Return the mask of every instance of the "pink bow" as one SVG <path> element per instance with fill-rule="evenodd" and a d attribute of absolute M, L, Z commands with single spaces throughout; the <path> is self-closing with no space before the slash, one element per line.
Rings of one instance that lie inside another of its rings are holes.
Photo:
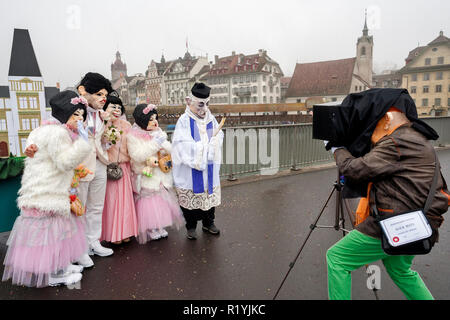
<path fill-rule="evenodd" d="M 86 105 L 84 106 L 88 107 L 88 103 L 86 99 L 83 97 L 76 97 L 71 99 L 71 104 L 75 105 L 80 104 L 80 103 Z"/>
<path fill-rule="evenodd" d="M 156 108 L 157 107 L 153 104 L 148 104 L 146 108 L 143 109 L 143 113 L 146 114 L 147 114 L 152 110 Z"/>

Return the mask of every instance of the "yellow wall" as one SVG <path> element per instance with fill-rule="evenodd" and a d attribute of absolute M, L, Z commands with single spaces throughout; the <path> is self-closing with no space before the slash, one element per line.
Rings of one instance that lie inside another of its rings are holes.
<path fill-rule="evenodd" d="M 428 46 L 423 53 L 407 65 L 408 69 L 412 69 L 405 72 L 402 76 L 402 87 L 408 89 L 411 96 L 415 101 L 419 116 L 429 115 L 433 107 L 441 111 L 441 115 L 447 115 L 447 111 L 450 107 L 448 99 L 450 98 L 450 48 L 446 45 L 440 45 L 436 46 Z M 443 57 L 443 63 L 438 65 L 438 57 Z M 440 106 L 436 106 L 436 98 L 440 98 Z M 437 79 L 438 73 L 442 73 L 442 79 Z M 441 92 L 437 92 L 437 85 L 441 86 Z M 424 92 L 424 86 L 428 86 L 428 92 Z M 428 105 L 424 105 L 424 99 L 427 99 Z M 425 74 L 428 74 L 429 79 L 425 80 Z M 429 65 L 426 64 L 426 59 L 429 59 Z"/>

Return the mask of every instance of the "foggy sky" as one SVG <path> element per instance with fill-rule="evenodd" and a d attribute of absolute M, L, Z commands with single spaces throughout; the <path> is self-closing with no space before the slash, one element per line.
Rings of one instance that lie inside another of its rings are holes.
<path fill-rule="evenodd" d="M 1 0 L 0 5 L 0 85 L 7 85 L 8 72 L 14 28 L 25 28 L 29 30 L 41 72 L 46 86 L 54 86 L 59 80 L 62 89 L 76 84 L 87 71 L 99 72 L 110 78 L 110 65 L 115 59 L 115 52 L 119 49 L 128 68 L 128 75 L 145 72 L 152 59 L 159 61 L 163 52 L 166 60 L 176 59 L 186 53 L 186 38 L 191 55 L 206 56 L 212 62 L 214 55 L 227 56 L 233 52 L 247 54 L 257 53 L 258 49 L 265 49 L 270 57 L 278 62 L 285 76 L 291 76 L 297 63 L 349 58 L 356 56 L 356 40 L 362 33 L 365 9 L 368 9 L 369 34 L 374 36 L 374 71 L 379 72 L 384 69 L 404 66 L 404 60 L 410 51 L 419 45 L 426 45 L 438 36 L 441 29 L 448 38 L 450 34 L 450 1 L 429 0 L 425 1 L 407 0 L 317 0 L 313 1 L 295 0 L 208 0 L 91 0 L 19 0 L 9 1 Z"/>

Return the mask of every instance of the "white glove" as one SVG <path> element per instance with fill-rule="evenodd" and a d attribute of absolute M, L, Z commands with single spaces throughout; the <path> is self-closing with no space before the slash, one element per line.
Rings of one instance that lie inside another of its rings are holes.
<path fill-rule="evenodd" d="M 213 161 L 215 156 L 215 152 L 216 150 L 219 146 L 220 140 L 217 136 L 213 136 L 210 140 L 208 146 L 208 161 Z"/>
<path fill-rule="evenodd" d="M 209 142 L 210 147 L 211 146 L 218 147 L 219 145 L 220 140 L 219 139 L 217 136 L 212 136 Z"/>
<path fill-rule="evenodd" d="M 165 135 L 160 134 L 160 135 L 155 136 L 155 141 L 161 146 L 166 140 L 167 139 L 163 136 Z"/>
<path fill-rule="evenodd" d="M 83 139 L 88 142 L 88 131 L 85 127 L 84 129 L 83 123 L 82 121 L 78 121 L 77 123 L 78 131 L 79 136 Z"/>
<path fill-rule="evenodd" d="M 332 153 L 334 154 L 335 151 L 339 149 L 343 148 L 345 147 L 332 147 L 331 150 Z M 330 141 L 324 140 L 323 142 L 325 146 L 326 147 L 329 142 Z"/>

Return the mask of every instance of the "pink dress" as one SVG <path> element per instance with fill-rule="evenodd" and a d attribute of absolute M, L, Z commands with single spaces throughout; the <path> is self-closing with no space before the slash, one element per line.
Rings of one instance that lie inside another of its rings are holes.
<path fill-rule="evenodd" d="M 129 132 L 128 139 L 128 148 L 132 163 L 133 176 L 134 182 L 140 175 L 140 190 L 135 190 L 135 202 L 138 221 L 138 240 L 141 245 L 151 240 L 148 231 L 155 229 L 162 229 L 168 227 L 178 228 L 184 224 L 184 220 L 173 185 L 173 181 L 172 172 L 165 173 L 158 167 L 153 168 L 153 173 L 152 177 L 147 177 L 141 174 L 143 169 L 146 165 L 146 159 L 152 157 L 157 157 L 157 153 L 161 148 L 170 154 L 171 144 L 167 139 L 160 147 L 154 140 L 154 132 L 142 130 L 135 124 Z M 158 133 L 163 135 L 167 138 L 167 134 L 161 131 Z"/>
<path fill-rule="evenodd" d="M 88 248 L 85 236 L 85 216 L 77 217 L 72 214 L 68 217 L 64 217 L 58 214 L 51 212 L 44 212 L 37 209 L 33 209 L 21 208 L 21 214 L 16 220 L 8 240 L 7 245 L 9 248 L 4 261 L 5 268 L 2 280 L 5 281 L 11 278 L 13 284 L 31 287 L 44 287 L 48 285 L 48 275 L 66 268 L 71 263 L 75 261 L 79 258 L 86 252 Z"/>
<path fill-rule="evenodd" d="M 12 280 L 12 284 L 34 287 L 44 287 L 48 285 L 49 275 L 65 269 L 68 265 L 76 261 L 88 250 L 88 246 L 85 234 L 85 216 L 77 217 L 70 212 L 67 216 L 57 205 L 55 210 L 44 210 L 21 204 L 21 212 L 15 222 L 7 242 L 8 249 L 4 261 L 5 266 L 2 281 Z M 43 165 L 54 168 L 46 162 L 47 157 L 42 155 L 48 154 L 48 147 L 44 147 L 38 151 L 40 156 L 27 160 L 22 178 L 22 187 L 19 191 L 18 204 L 21 197 L 29 197 L 28 193 L 32 185 L 33 190 L 37 190 L 34 185 L 36 181 L 44 182 L 51 186 L 60 186 L 56 182 L 67 183 L 67 208 L 69 208 L 70 201 L 69 196 L 70 181 L 73 174 L 73 170 L 68 170 L 68 174 L 63 174 L 58 170 L 42 170 Z M 44 121 L 42 125 L 29 135 L 35 134 L 38 145 L 47 138 L 46 132 L 41 128 L 57 123 Z M 90 149 L 86 148 L 82 153 L 78 152 L 80 162 Z M 77 135 L 68 130 L 73 142 L 77 139 Z M 45 189 L 37 192 L 38 197 L 49 192 Z M 31 181 L 30 176 L 37 176 L 39 180 Z M 69 160 L 65 159 L 66 165 L 70 165 Z M 56 202 L 60 201 L 58 193 Z M 22 200 L 24 204 L 28 200 Z"/>
<path fill-rule="evenodd" d="M 129 121 L 118 119 L 113 122 L 114 126 L 123 131 L 120 140 L 108 150 L 108 154 L 110 162 L 115 162 L 119 161 L 123 174 L 122 178 L 118 180 L 108 180 L 107 182 L 102 221 L 102 230 L 101 239 L 110 242 L 117 242 L 130 237 L 138 235 L 137 223 L 137 219 L 131 181 L 130 159 L 128 154 L 127 145 L 127 134 L 131 126 Z"/>

